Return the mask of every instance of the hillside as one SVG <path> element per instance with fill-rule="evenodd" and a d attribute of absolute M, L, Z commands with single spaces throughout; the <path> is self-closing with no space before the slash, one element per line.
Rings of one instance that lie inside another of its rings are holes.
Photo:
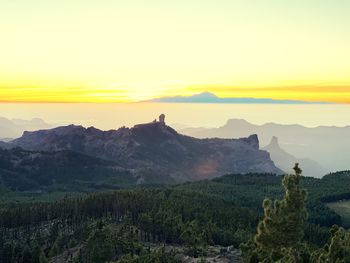
<path fill-rule="evenodd" d="M 5 142 L 1 141 L 0 142 L 0 148 L 5 149 L 11 148 L 11 145 Z"/>
<path fill-rule="evenodd" d="M 39 257 L 40 253 L 54 262 L 67 262 L 63 259 L 72 259 L 76 262 L 102 263 L 107 261 L 130 262 L 135 261 L 122 261 L 134 257 L 142 262 L 197 262 L 201 258 L 215 258 L 216 262 L 240 262 L 237 249 L 240 243 L 245 242 L 255 233 L 257 224 L 262 214 L 261 203 L 265 197 L 280 198 L 283 193 L 281 186 L 282 177 L 270 174 L 233 174 L 211 180 L 183 184 L 178 186 L 122 190 L 68 197 L 52 202 L 39 202 L 5 206 L 0 209 L 0 233 L 3 241 L 0 245 L 0 258 L 9 260 L 4 262 L 13 262 L 17 255 L 29 255 Z M 314 249 L 322 246 L 327 242 L 331 224 L 342 224 L 340 217 L 322 203 L 349 196 L 350 173 L 346 171 L 328 175 L 321 179 L 302 177 L 302 186 L 309 192 L 307 205 L 309 212 L 309 218 L 304 230 L 305 234 L 303 241 Z M 20 250 L 14 254 L 15 248 Z M 217 250 L 213 255 L 211 250 Z M 30 238 L 32 242 L 25 242 Z"/>
<path fill-rule="evenodd" d="M 268 153 L 259 149 L 259 143 L 257 135 L 252 135 L 247 138 L 235 139 L 198 139 L 180 134 L 165 124 L 164 120 L 149 123 L 136 125 L 132 128 L 123 127 L 117 130 L 103 131 L 92 127 L 88 128 L 73 125 L 46 130 L 31 132 L 25 132 L 22 137 L 15 140 L 10 144 L 31 151 L 44 151 L 48 152 L 69 150 L 118 163 L 123 169 L 132 169 L 140 178 L 152 174 L 166 178 L 170 181 L 180 182 L 206 179 L 220 176 L 229 173 L 267 172 L 281 174 L 281 170 L 276 167 L 270 158 Z"/>
<path fill-rule="evenodd" d="M 99 184 L 106 185 L 110 184 L 116 186 L 132 184 L 136 184 L 137 180 L 130 171 L 119 167 L 116 163 L 81 154 L 76 152 L 69 151 L 47 152 L 40 152 L 26 151 L 19 148 L 7 149 L 0 149 L 0 185 L 12 190 L 27 191 L 35 191 L 48 190 L 48 187 L 57 186 L 76 190 L 91 187 L 98 187 Z"/>
<path fill-rule="evenodd" d="M 269 144 L 272 137 L 275 136 L 279 138 L 279 143 L 283 149 L 297 158 L 309 158 L 321 164 L 326 168 L 327 172 L 350 169 L 350 158 L 347 153 L 350 146 L 350 137 L 348 136 L 350 132 L 350 126 L 341 127 L 331 126 L 320 126 L 311 128 L 299 125 L 290 125 L 274 123 L 268 123 L 260 125 L 253 124 L 243 119 L 229 119 L 225 125 L 217 128 L 185 128 L 178 131 L 189 136 L 193 136 L 197 138 L 238 138 L 253 134 L 257 134 L 259 138 L 261 147 Z"/>

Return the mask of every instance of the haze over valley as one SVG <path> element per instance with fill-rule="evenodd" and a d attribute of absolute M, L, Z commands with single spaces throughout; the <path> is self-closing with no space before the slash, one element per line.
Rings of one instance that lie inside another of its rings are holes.
<path fill-rule="evenodd" d="M 54 1 L 32 0 L 0 0 L 0 263 L 350 263 L 350 1 L 314 0 L 257 1 L 237 0 L 202 1 L 194 0 L 159 1 L 131 0 L 64 0 Z"/>
<path fill-rule="evenodd" d="M 219 114 L 216 118 L 210 116 L 202 115 L 198 112 L 201 110 L 205 111 L 207 107 L 196 104 L 191 105 L 183 104 L 176 104 L 190 114 L 178 115 L 173 113 L 167 117 L 170 126 L 182 134 L 198 138 L 215 138 L 236 139 L 257 134 L 260 148 L 269 151 L 272 159 L 279 168 L 286 172 L 290 172 L 292 164 L 296 162 L 303 164 L 304 168 L 304 174 L 308 176 L 321 177 L 329 172 L 349 169 L 350 158 L 347 151 L 350 146 L 350 140 L 348 135 L 350 132 L 350 126 L 331 126 L 323 125 L 312 127 L 308 127 L 298 124 L 285 124 L 270 122 L 260 125 L 254 124 L 242 119 L 227 119 L 225 125 L 215 128 L 192 128 L 187 124 L 182 124 L 191 119 L 195 124 L 203 119 L 203 123 L 213 123 L 222 118 Z M 12 120 L 4 118 L 0 118 L 0 140 L 7 142 L 14 139 L 22 136 L 23 132 L 28 131 L 32 131 L 73 124 L 76 125 L 84 125 L 85 121 L 64 122 L 58 125 L 58 119 L 53 119 L 53 123 L 49 123 L 45 120 L 34 118 L 31 120 Z M 106 109 L 102 110 L 98 105 L 94 108 L 102 114 L 106 114 L 101 120 L 115 121 L 117 124 L 122 117 L 125 121 L 124 113 L 134 108 L 128 105 L 111 105 L 109 112 L 117 107 L 120 113 L 115 115 L 107 113 Z M 237 115 L 244 116 L 241 112 L 247 109 L 247 106 L 251 107 L 249 110 L 258 109 L 248 116 L 253 119 L 253 114 L 269 114 L 269 106 L 263 105 L 251 106 L 253 105 L 244 105 Z M 101 123 L 100 115 L 94 115 L 96 119 L 89 121 L 88 124 L 97 124 Z M 278 141 L 275 147 L 267 147 L 275 136 Z M 221 110 L 220 106 L 213 104 L 210 109 Z M 237 109 L 237 105 L 228 105 L 228 110 Z M 129 114 L 129 120 L 124 122 L 131 123 L 133 114 Z M 274 105 L 281 108 L 282 112 L 285 105 Z M 161 106 L 154 108 L 150 107 L 152 112 L 156 109 L 161 108 Z M 291 105 L 294 107 L 302 107 L 305 105 Z M 146 119 L 139 116 L 135 119 Z M 133 122 L 130 126 L 137 124 L 137 122 Z M 271 116 L 277 119 L 279 112 L 276 116 Z M 223 115 L 228 115 L 228 113 L 223 112 Z M 313 112 L 309 110 L 311 117 Z M 148 120 L 152 118 L 151 114 L 148 118 Z M 119 126 L 112 128 L 116 130 Z M 341 121 L 346 122 L 346 118 Z M 141 115 L 146 113 L 140 112 Z M 144 105 L 146 109 L 148 105 Z M 175 119 L 171 119 L 174 115 Z"/>

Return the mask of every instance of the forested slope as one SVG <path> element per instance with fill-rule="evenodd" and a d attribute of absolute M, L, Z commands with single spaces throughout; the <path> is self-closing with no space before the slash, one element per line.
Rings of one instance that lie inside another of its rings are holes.
<path fill-rule="evenodd" d="M 56 201 L 15 204 L 9 204 L 0 209 L 0 223 L 2 240 L 0 249 L 3 262 L 16 262 L 14 257 L 25 257 L 36 252 L 38 257 L 46 258 L 63 257 L 70 257 L 73 262 L 104 262 L 108 260 L 120 260 L 124 257 L 157 257 L 176 258 L 170 250 L 148 249 L 151 244 L 165 244 L 167 248 L 175 245 L 184 247 L 187 254 L 193 256 L 204 256 L 209 245 L 233 246 L 238 248 L 239 244 L 248 240 L 254 233 L 262 212 L 261 202 L 265 197 L 280 198 L 282 194 L 281 183 L 282 177 L 269 174 L 247 174 L 245 175 L 229 175 L 209 181 L 182 184 L 177 186 L 143 188 L 88 194 L 81 194 L 76 197 L 68 197 Z M 302 178 L 302 185 L 308 192 L 308 202 L 309 218 L 305 226 L 305 242 L 321 247 L 329 237 L 329 227 L 334 223 L 342 225 L 340 217 L 324 205 L 322 201 L 348 195 L 350 181 L 348 171 L 327 175 L 324 179 Z"/>

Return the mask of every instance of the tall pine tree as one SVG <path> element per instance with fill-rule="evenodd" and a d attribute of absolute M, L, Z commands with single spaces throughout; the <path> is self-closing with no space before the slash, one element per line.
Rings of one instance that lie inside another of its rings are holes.
<path fill-rule="evenodd" d="M 264 216 L 263 220 L 259 224 L 254 240 L 242 245 L 241 248 L 246 262 L 275 262 L 284 258 L 288 257 L 288 261 L 293 262 L 300 262 L 300 255 L 298 248 L 301 244 L 303 236 L 304 223 L 307 218 L 307 212 L 305 207 L 306 191 L 300 188 L 300 182 L 302 171 L 296 163 L 294 168 L 295 174 L 285 176 L 282 183 L 285 190 L 285 194 L 283 200 L 276 200 L 273 202 L 269 199 L 263 200 Z"/>

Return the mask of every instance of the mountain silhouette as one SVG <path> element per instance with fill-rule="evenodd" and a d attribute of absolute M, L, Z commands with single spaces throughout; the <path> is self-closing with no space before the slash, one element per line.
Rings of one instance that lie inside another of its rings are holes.
<path fill-rule="evenodd" d="M 0 140 L 8 141 L 12 138 L 16 138 L 22 135 L 24 131 L 32 131 L 42 129 L 47 129 L 52 127 L 53 126 L 49 124 L 42 120 L 43 119 L 35 118 L 30 120 L 14 119 L 10 119 L 12 120 L 2 117 L 0 117 Z"/>
<path fill-rule="evenodd" d="M 288 124 L 268 123 L 260 125 L 253 124 L 242 119 L 229 119 L 224 126 L 216 128 L 187 128 L 179 130 L 180 133 L 198 138 L 238 138 L 247 136 L 250 134 L 257 134 L 259 137 L 260 145 L 264 146 L 269 144 L 272 137 L 274 136 L 278 137 L 280 146 L 289 153 L 298 158 L 308 158 L 316 161 L 326 168 L 327 172 L 346 170 L 350 170 L 350 156 L 348 153 L 350 146 L 350 126 L 341 127 L 329 126 L 320 126 L 311 128 L 295 124 Z"/>
<path fill-rule="evenodd" d="M 123 127 L 117 130 L 103 131 L 92 127 L 88 128 L 72 125 L 45 130 L 24 133 L 23 136 L 11 142 L 12 146 L 17 146 L 30 151 L 44 151 L 48 152 L 68 150 L 115 162 L 125 169 L 131 169 L 140 176 L 151 173 L 166 177 L 173 181 L 178 182 L 198 180 L 216 177 L 228 173 L 247 173 L 252 172 L 283 173 L 274 164 L 270 158 L 268 153 L 259 149 L 259 141 L 257 135 L 252 135 L 246 138 L 236 139 L 198 139 L 180 134 L 165 124 L 165 120 L 136 125 L 131 128 Z"/>
<path fill-rule="evenodd" d="M 271 159 L 274 161 L 275 165 L 287 173 L 292 173 L 293 171 L 292 167 L 295 163 L 299 163 L 299 164 L 303 171 L 303 175 L 315 177 L 319 178 L 326 174 L 327 170 L 314 160 L 307 158 L 298 158 L 290 154 L 280 147 L 277 137 L 273 136 L 271 140 L 270 144 L 262 148 L 270 153 Z"/>
<path fill-rule="evenodd" d="M 150 102 L 173 103 L 221 103 L 228 104 L 232 103 L 241 104 L 252 104 L 256 103 L 263 104 L 318 104 L 324 102 L 312 102 L 293 100 L 280 100 L 268 98 L 245 98 L 247 97 L 239 98 L 234 97 L 230 98 L 221 98 L 212 93 L 208 92 L 203 92 L 201 93 L 190 96 L 181 96 L 167 97 L 157 98 L 147 101 Z"/>

